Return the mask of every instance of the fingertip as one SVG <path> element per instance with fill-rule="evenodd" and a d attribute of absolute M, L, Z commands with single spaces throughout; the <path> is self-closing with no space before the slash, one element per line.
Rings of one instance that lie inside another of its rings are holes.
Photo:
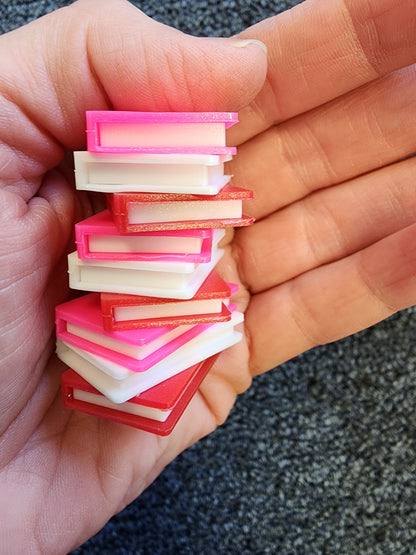
<path fill-rule="evenodd" d="M 215 39 L 204 39 L 210 41 L 210 47 L 205 54 L 207 60 L 213 59 L 213 50 L 216 54 L 216 67 L 211 69 L 210 73 L 217 85 L 214 97 L 218 105 L 217 109 L 228 109 L 238 111 L 249 104 L 253 100 L 263 87 L 267 74 L 267 46 L 259 40 L 253 39 L 217 38 Z"/>

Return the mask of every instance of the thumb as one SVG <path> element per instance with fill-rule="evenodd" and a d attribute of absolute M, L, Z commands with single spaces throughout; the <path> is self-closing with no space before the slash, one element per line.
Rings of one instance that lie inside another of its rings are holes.
<path fill-rule="evenodd" d="M 265 46 L 257 41 L 245 41 L 234 39 L 198 38 L 187 35 L 150 19 L 130 4 L 118 1 L 110 1 L 106 6 L 106 13 L 100 15 L 104 19 L 98 27 L 95 20 L 91 29 L 89 48 L 96 72 L 107 91 L 115 107 L 150 110 L 157 108 L 161 110 L 211 110 L 239 108 L 248 103 L 259 90 L 265 79 L 266 65 Z M 110 22 L 111 28 L 104 32 L 104 26 Z M 94 6 L 95 2 L 86 2 L 84 6 Z"/>
<path fill-rule="evenodd" d="M 80 148 L 84 141 L 84 112 L 88 109 L 104 109 L 156 111 L 236 111 L 250 103 L 262 87 L 266 74 L 266 55 L 264 45 L 258 41 L 230 39 L 193 37 L 154 21 L 125 0 L 81 0 L 0 38 L 7 42 L 9 56 L 3 56 L 0 62 L 0 94 L 10 102 L 45 134 L 71 149 Z"/>

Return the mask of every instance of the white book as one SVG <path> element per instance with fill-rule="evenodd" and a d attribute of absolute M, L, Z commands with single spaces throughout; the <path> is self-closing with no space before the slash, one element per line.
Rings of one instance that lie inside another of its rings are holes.
<path fill-rule="evenodd" d="M 68 255 L 69 284 L 71 288 L 86 291 L 120 293 L 166 298 L 183 299 L 189 299 L 193 297 L 223 255 L 223 250 L 214 247 L 210 263 L 130 261 L 98 260 L 80 260 L 76 251 Z"/>
<path fill-rule="evenodd" d="M 85 151 L 74 152 L 76 188 L 80 190 L 98 191 L 107 193 L 124 192 L 188 193 L 201 194 L 216 194 L 230 181 L 231 175 L 224 175 L 224 162 L 230 160 L 232 156 L 217 155 L 143 154 L 139 153 L 115 154 L 104 154 Z"/>

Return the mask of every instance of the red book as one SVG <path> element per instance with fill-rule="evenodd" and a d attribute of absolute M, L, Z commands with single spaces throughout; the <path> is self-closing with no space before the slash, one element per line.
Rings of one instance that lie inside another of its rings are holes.
<path fill-rule="evenodd" d="M 228 284 L 222 280 L 214 270 L 208 277 L 192 299 L 186 300 L 169 299 L 152 297 L 109 293 L 101 293 L 100 298 L 104 330 L 109 331 L 114 331 L 149 327 L 174 326 L 185 324 L 195 324 L 227 321 L 231 319 L 231 314 L 225 303 L 238 286 Z"/>
<path fill-rule="evenodd" d="M 181 372 L 124 403 L 116 404 L 110 401 L 74 371 L 69 369 L 62 376 L 62 393 L 64 406 L 74 410 L 137 428 L 145 431 L 164 436 L 170 434 L 218 356 L 218 354 Z"/>
<path fill-rule="evenodd" d="M 126 233 L 148 231 L 162 231 L 182 229 L 195 229 L 250 226 L 255 220 L 242 214 L 242 201 L 253 198 L 253 193 L 247 190 L 226 185 L 217 195 L 174 194 L 166 193 L 115 193 L 107 195 L 107 203 L 113 217 L 114 222 L 119 232 Z"/>

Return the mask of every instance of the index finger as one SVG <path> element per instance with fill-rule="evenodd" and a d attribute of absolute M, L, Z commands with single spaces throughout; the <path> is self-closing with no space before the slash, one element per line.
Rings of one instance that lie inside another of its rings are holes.
<path fill-rule="evenodd" d="M 416 15 L 414 0 L 376 0 L 308 0 L 290 10 L 259 23 L 243 32 L 240 38 L 255 38 L 265 43 L 269 52 L 268 61 L 269 65 L 266 83 L 254 102 L 240 112 L 240 124 L 231 130 L 229 136 L 230 144 L 239 144 L 277 123 L 309 110 L 392 71 L 414 63 L 416 59 L 416 43 L 414 39 L 416 28 Z"/>

